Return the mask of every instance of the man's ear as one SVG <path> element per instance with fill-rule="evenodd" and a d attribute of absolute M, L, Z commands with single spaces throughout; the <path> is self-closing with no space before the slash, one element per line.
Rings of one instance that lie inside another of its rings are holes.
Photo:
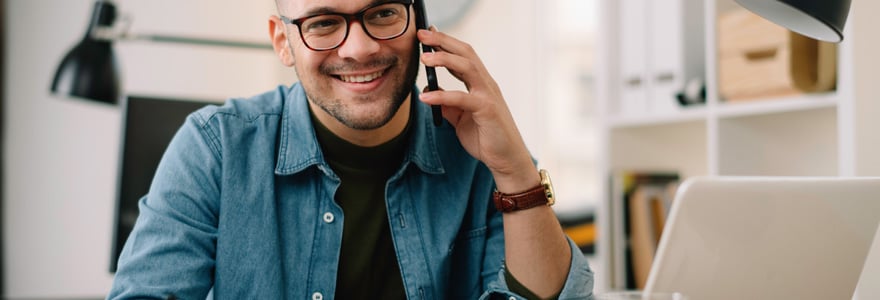
<path fill-rule="evenodd" d="M 277 16 L 272 15 L 269 19 L 268 26 L 269 24 L 269 35 L 273 45 L 274 51 L 284 65 L 290 67 L 294 65 L 295 61 L 292 50 L 287 38 L 287 34 L 284 22 Z"/>

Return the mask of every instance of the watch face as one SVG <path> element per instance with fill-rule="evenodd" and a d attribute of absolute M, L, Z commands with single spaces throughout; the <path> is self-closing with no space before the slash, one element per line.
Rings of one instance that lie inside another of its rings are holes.
<path fill-rule="evenodd" d="M 555 196 L 551 180 L 548 171 L 542 169 L 539 171 L 541 179 L 541 183 L 544 187 L 546 196 L 548 201 L 548 206 L 555 204 Z"/>

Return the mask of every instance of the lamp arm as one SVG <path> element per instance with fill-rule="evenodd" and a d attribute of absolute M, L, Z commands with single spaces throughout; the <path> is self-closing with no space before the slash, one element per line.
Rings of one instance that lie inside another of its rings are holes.
<path fill-rule="evenodd" d="M 267 43 L 259 43 L 243 41 L 229 40 L 213 39 L 193 37 L 147 34 L 140 34 L 138 35 L 127 35 L 123 36 L 123 39 L 130 40 L 139 40 L 155 42 L 174 43 L 190 44 L 194 45 L 211 46 L 253 49 L 272 50 L 273 46 Z"/>
<path fill-rule="evenodd" d="M 128 32 L 131 24 L 131 18 L 128 14 L 123 14 L 121 20 L 114 26 L 96 26 L 92 28 L 91 36 L 95 39 L 99 40 L 114 41 L 125 41 L 129 40 L 170 43 L 225 47 L 267 50 L 273 50 L 272 44 L 232 40 L 214 39 L 194 37 L 153 34 L 133 34 Z"/>

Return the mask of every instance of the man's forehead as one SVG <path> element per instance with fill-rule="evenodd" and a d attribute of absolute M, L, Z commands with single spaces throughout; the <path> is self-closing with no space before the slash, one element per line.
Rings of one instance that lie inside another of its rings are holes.
<path fill-rule="evenodd" d="M 386 2 L 390 0 L 277 0 L 278 8 L 280 13 L 293 18 L 309 15 L 318 12 L 327 12 L 327 11 L 352 13 L 370 5 L 376 3 Z"/>

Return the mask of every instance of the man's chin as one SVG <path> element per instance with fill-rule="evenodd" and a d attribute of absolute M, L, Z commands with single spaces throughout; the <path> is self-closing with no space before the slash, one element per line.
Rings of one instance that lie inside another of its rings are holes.
<path fill-rule="evenodd" d="M 373 130 L 381 128 L 389 122 L 390 118 L 385 118 L 368 117 L 364 118 L 358 118 L 342 119 L 336 118 L 344 125 L 352 129 L 359 130 Z"/>
<path fill-rule="evenodd" d="M 349 108 L 349 113 L 344 116 L 335 116 L 341 123 L 350 128 L 360 130 L 369 130 L 378 129 L 384 126 L 392 120 L 395 115 L 399 112 L 402 103 L 398 103 L 390 102 L 387 98 L 382 100 L 375 100 L 357 105 L 351 105 Z"/>

